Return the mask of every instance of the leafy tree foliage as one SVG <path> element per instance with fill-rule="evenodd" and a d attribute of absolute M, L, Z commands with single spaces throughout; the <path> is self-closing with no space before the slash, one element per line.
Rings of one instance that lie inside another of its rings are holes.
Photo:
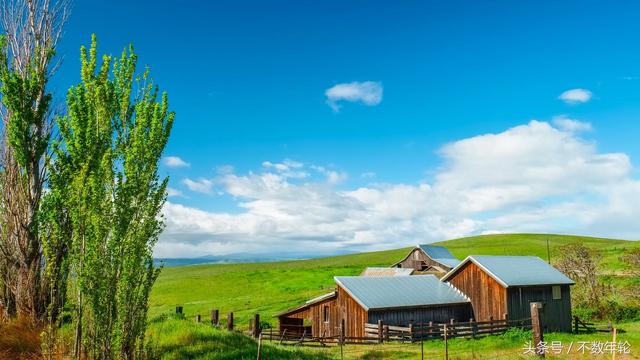
<path fill-rule="evenodd" d="M 166 198 L 167 179 L 159 179 L 158 164 L 171 130 L 174 114 L 168 111 L 167 94 L 160 95 L 146 71 L 141 76 L 135 77 L 137 58 L 132 49 L 124 50 L 119 58 L 108 56 L 98 57 L 96 40 L 94 35 L 90 49 L 81 48 L 81 83 L 69 90 L 67 97 L 68 115 L 59 119 L 58 123 L 61 139 L 55 146 L 55 162 L 52 168 L 50 202 L 51 215 L 61 225 L 53 231 L 58 237 L 70 239 L 72 292 L 74 296 L 75 352 L 77 357 L 131 359 L 139 357 L 143 349 L 148 297 L 159 270 L 155 268 L 152 259 L 152 248 L 164 227 L 160 212 Z"/>

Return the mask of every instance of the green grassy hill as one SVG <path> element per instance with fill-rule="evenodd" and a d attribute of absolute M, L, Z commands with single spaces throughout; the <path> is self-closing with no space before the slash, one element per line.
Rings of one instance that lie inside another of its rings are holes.
<path fill-rule="evenodd" d="M 238 327 L 245 328 L 252 314 L 259 313 L 263 319 L 275 325 L 276 321 L 272 316 L 279 312 L 295 306 L 311 298 L 334 288 L 333 277 L 337 275 L 357 275 L 367 266 L 387 266 L 403 258 L 410 249 L 403 249 L 374 252 L 307 260 L 267 263 L 184 266 L 164 269 L 154 287 L 150 303 L 150 318 L 173 311 L 176 305 L 182 305 L 188 318 L 199 313 L 206 319 L 211 309 L 219 309 L 222 317 L 233 310 Z M 625 267 L 619 259 L 629 249 L 640 246 L 639 242 L 575 236 L 534 234 L 501 234 L 478 236 L 440 242 L 461 259 L 468 255 L 536 255 L 546 260 L 548 239 L 552 261 L 558 254 L 558 248 L 563 245 L 578 242 L 598 250 L 603 256 L 603 274 L 624 274 Z"/>

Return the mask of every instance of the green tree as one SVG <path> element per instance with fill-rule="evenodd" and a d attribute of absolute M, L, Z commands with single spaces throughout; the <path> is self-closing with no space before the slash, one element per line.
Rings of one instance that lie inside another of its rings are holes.
<path fill-rule="evenodd" d="M 68 1 L 61 0 L 53 4 L 48 1 L 7 0 L 0 3 L 0 27 L 4 34 L 0 35 L 0 116 L 2 120 L 2 140 L 0 147 L 0 308 L 6 317 L 17 315 L 33 322 L 42 321 L 48 313 L 53 321 L 64 299 L 64 264 L 67 253 L 63 243 L 48 242 L 42 221 L 45 217 L 41 211 L 42 200 L 47 179 L 47 162 L 49 158 L 51 131 L 54 117 L 51 111 L 52 94 L 47 90 L 47 84 L 57 65 L 54 60 L 55 50 L 68 14 Z"/>
<path fill-rule="evenodd" d="M 138 358 L 143 349 L 149 293 L 159 271 L 153 264 L 152 249 L 163 228 L 163 222 L 160 212 L 166 198 L 167 179 L 159 179 L 158 164 L 171 130 L 174 114 L 168 111 L 168 102 L 166 93 L 160 96 L 147 71 L 136 77 L 137 58 L 131 47 L 116 60 L 104 55 L 99 62 L 95 35 L 89 50 L 81 48 L 81 83 L 69 90 L 67 98 L 68 115 L 58 120 L 61 140 L 55 147 L 56 158 L 51 175 L 51 207 L 57 219 L 68 217 L 68 228 L 60 227 L 62 232 L 67 231 L 72 243 L 72 256 L 71 275 L 75 306 L 76 339 L 75 356 L 106 359 L 117 358 L 129 359 Z"/>

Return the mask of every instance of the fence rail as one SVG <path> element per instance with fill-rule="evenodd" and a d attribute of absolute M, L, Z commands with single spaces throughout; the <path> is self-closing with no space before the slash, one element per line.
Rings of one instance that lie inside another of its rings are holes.
<path fill-rule="evenodd" d="M 478 322 L 472 319 L 468 322 L 432 323 L 423 323 L 411 324 L 407 327 L 393 326 L 388 326 L 381 323 L 375 324 L 365 323 L 365 334 L 370 338 L 376 339 L 380 342 L 387 340 L 416 341 L 423 339 L 432 339 L 448 337 L 448 338 L 463 337 L 467 337 L 472 338 L 503 333 L 511 327 L 527 328 L 531 328 L 531 318 L 515 320 L 493 320 Z"/>
<path fill-rule="evenodd" d="M 364 337 L 333 335 L 314 336 L 301 325 L 297 330 L 294 325 L 288 325 L 287 329 L 281 332 L 273 328 L 263 330 L 262 335 L 264 340 L 278 341 L 280 343 L 295 344 L 316 343 L 320 345 L 345 343 L 352 344 L 365 344 L 389 342 L 414 342 L 422 340 L 436 339 L 453 338 L 459 337 L 474 338 L 503 333 L 513 327 L 531 329 L 531 318 L 515 320 L 494 320 L 478 322 L 472 320 L 468 322 L 430 323 L 417 323 L 406 326 L 387 325 L 380 321 L 376 324 L 364 323 Z"/>

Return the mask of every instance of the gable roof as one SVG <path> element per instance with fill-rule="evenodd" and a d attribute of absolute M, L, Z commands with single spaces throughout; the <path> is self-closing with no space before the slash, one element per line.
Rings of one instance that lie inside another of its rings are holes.
<path fill-rule="evenodd" d="M 473 255 L 466 258 L 457 266 L 442 277 L 442 281 L 446 281 L 453 277 L 454 274 L 467 263 L 472 262 L 505 287 L 520 286 L 551 285 L 571 285 L 575 283 L 561 272 L 538 257 L 534 256 L 499 256 Z"/>
<path fill-rule="evenodd" d="M 300 311 L 305 309 L 314 304 L 326 300 L 331 299 L 336 297 L 337 295 L 336 291 L 332 291 L 332 292 L 324 294 L 314 298 L 307 301 L 303 304 L 294 308 L 289 309 L 280 313 L 275 314 L 274 317 L 279 317 L 285 315 L 289 315 Z"/>
<path fill-rule="evenodd" d="M 408 276 L 412 274 L 414 270 L 410 268 L 398 268 L 376 267 L 367 267 L 361 274 L 360 276 Z"/>
<path fill-rule="evenodd" d="M 393 267 L 409 258 L 415 249 L 420 249 L 424 253 L 430 258 L 439 263 L 449 268 L 452 268 L 456 266 L 460 263 L 460 260 L 458 259 L 449 252 L 449 250 L 442 246 L 424 244 L 422 245 L 417 245 L 401 260 L 392 265 Z"/>
<path fill-rule="evenodd" d="M 460 260 L 455 257 L 448 249 L 442 246 L 430 245 L 418 245 L 418 247 L 432 259 L 442 264 L 452 268 L 456 266 L 460 263 Z"/>
<path fill-rule="evenodd" d="M 410 307 L 423 307 L 449 304 L 468 303 L 469 299 L 452 285 L 440 281 L 433 275 L 416 275 L 412 276 L 381 277 L 369 276 L 338 276 L 334 278 L 337 284 L 367 311 L 369 310 Z"/>

